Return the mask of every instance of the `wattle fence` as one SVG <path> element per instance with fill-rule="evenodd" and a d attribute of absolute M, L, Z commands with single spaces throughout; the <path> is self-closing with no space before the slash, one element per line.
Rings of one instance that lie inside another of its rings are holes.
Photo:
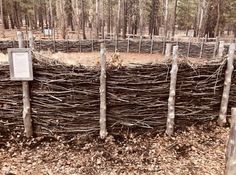
<path fill-rule="evenodd" d="M 99 90 L 100 83 L 99 79 L 100 73 L 100 68 L 91 69 L 81 66 L 70 66 L 54 61 L 47 61 L 34 59 L 34 80 L 30 84 L 31 103 L 34 132 L 40 135 L 71 135 L 86 132 L 97 132 L 99 129 L 99 111 L 100 107 Z M 109 132 L 116 132 L 126 128 L 138 128 L 153 129 L 159 132 L 163 132 L 166 128 L 170 82 L 170 74 L 171 64 L 167 63 L 160 64 L 138 65 L 134 67 L 111 67 L 107 68 L 107 127 Z M 176 90 L 176 125 L 180 127 L 184 126 L 188 123 L 202 122 L 216 119 L 219 114 L 221 98 L 224 84 L 225 62 L 221 63 L 204 65 L 200 64 L 192 65 L 186 62 L 179 64 L 178 76 Z M 5 64 L 0 64 L 0 86 L 1 90 L 0 101 L 0 127 L 10 131 L 23 131 L 22 110 L 22 89 L 21 82 L 14 82 L 9 80 L 9 67 Z M 232 79 L 231 92 L 229 102 L 229 108 L 236 105 L 236 76 L 235 70 Z"/>

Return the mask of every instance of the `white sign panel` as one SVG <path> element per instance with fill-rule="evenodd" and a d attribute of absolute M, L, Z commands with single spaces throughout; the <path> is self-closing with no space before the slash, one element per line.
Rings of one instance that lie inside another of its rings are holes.
<path fill-rule="evenodd" d="M 21 53 L 12 53 L 13 65 L 14 77 L 17 78 L 21 78 L 30 77 L 29 65 L 28 58 L 28 54 L 27 52 L 23 52 Z"/>
<path fill-rule="evenodd" d="M 31 53 L 30 49 L 17 48 L 15 49 L 8 49 L 9 60 L 10 70 L 11 80 L 22 81 L 28 81 L 33 80 L 33 76 L 32 63 Z"/>
<path fill-rule="evenodd" d="M 44 35 L 52 35 L 52 29 L 44 29 Z"/>

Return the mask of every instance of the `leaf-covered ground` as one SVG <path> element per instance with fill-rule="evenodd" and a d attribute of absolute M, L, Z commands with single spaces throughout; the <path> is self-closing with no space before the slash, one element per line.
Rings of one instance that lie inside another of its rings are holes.
<path fill-rule="evenodd" d="M 16 135 L 12 136 L 8 142 L 4 142 L 0 141 L 0 166 L 1 174 L 17 174 L 50 175 L 54 174 L 59 175 L 77 175 L 84 174 L 89 175 L 102 174 L 106 175 L 127 174 L 186 175 L 218 175 L 223 174 L 225 166 L 225 149 L 228 136 L 229 128 L 219 127 L 215 123 L 197 126 L 193 126 L 186 129 L 177 131 L 172 138 L 162 135 L 158 135 L 153 132 L 144 133 L 124 132 L 116 135 L 110 136 L 104 141 L 95 136 L 79 136 L 75 139 L 61 141 L 54 139 L 39 137 L 32 140 L 27 140 Z"/>

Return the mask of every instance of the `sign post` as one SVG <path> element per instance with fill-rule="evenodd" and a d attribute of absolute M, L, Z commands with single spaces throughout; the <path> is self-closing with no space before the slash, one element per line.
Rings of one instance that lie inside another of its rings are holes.
<path fill-rule="evenodd" d="M 23 119 L 26 137 L 28 138 L 32 136 L 33 134 L 32 124 L 31 113 L 30 99 L 29 90 L 29 85 L 28 81 L 32 81 L 33 79 L 32 59 L 31 54 L 31 49 L 28 49 L 24 48 L 23 43 L 23 36 L 22 32 L 17 32 L 17 35 L 19 44 L 19 48 L 8 49 L 9 62 L 10 68 L 10 72 L 11 80 L 14 81 L 22 81 L 23 97 Z"/>

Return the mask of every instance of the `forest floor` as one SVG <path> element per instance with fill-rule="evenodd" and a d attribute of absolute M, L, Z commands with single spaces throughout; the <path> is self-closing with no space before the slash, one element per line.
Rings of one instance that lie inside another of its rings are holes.
<path fill-rule="evenodd" d="M 19 175 L 23 174 L 26 175 L 30 174 L 39 175 L 82 175 L 80 174 L 93 175 L 97 174 L 106 175 L 118 175 L 139 174 L 162 175 L 219 175 L 223 174 L 225 167 L 225 149 L 227 141 L 229 129 L 216 126 L 216 123 L 210 123 L 202 125 L 198 125 L 189 127 L 185 130 L 181 129 L 176 132 L 173 137 L 168 137 L 164 135 L 159 135 L 154 132 L 143 132 L 142 134 L 133 132 L 125 132 L 115 135 L 110 135 L 103 141 L 96 136 L 90 135 L 79 136 L 69 141 L 62 141 L 41 137 L 30 140 L 26 140 L 19 135 L 15 135 L 10 137 L 7 142 L 0 142 L 0 173 L 10 175 L 10 173 Z"/>

